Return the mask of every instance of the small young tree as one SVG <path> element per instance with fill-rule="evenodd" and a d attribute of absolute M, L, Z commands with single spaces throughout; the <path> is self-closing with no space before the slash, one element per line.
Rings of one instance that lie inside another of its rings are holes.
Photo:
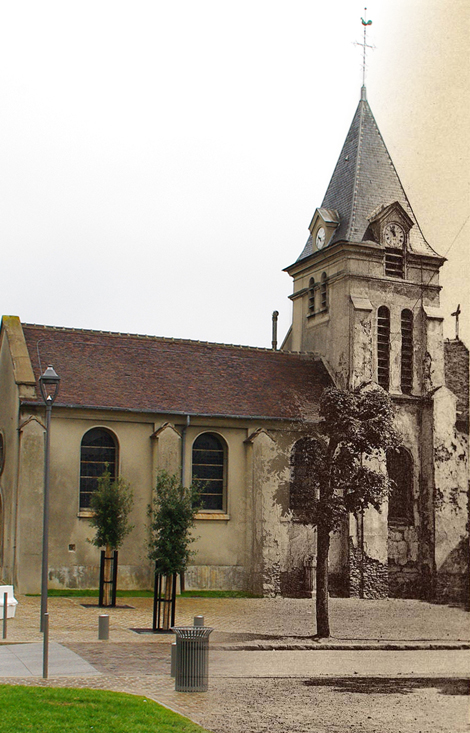
<path fill-rule="evenodd" d="M 174 576 L 183 574 L 186 570 L 190 557 L 195 554 L 190 548 L 191 543 L 196 539 L 191 536 L 190 531 L 194 525 L 194 517 L 200 505 L 200 485 L 194 481 L 189 487 L 184 487 L 177 475 L 161 470 L 157 476 L 155 494 L 151 504 L 148 508 L 148 514 L 150 519 L 148 553 L 149 558 L 155 561 L 155 573 L 165 577 L 165 598 L 169 600 Z M 163 628 L 168 629 L 170 625 L 170 604 L 166 602 L 164 610 Z"/>
<path fill-rule="evenodd" d="M 351 391 L 327 388 L 321 397 L 320 412 L 322 418 L 318 440 L 312 440 L 308 456 L 309 472 L 308 481 L 300 481 L 298 486 L 294 486 L 295 496 L 294 514 L 300 521 L 317 527 L 316 606 L 317 637 L 326 637 L 330 636 L 328 602 L 328 560 L 331 532 L 338 528 L 345 518 L 351 513 L 359 515 L 369 506 L 380 509 L 381 504 L 390 491 L 391 484 L 388 478 L 373 459 L 383 457 L 385 450 L 398 446 L 398 436 L 393 425 L 393 408 L 389 395 L 380 387 L 370 385 Z"/>
<path fill-rule="evenodd" d="M 97 480 L 97 489 L 91 494 L 90 507 L 94 512 L 90 520 L 91 525 L 95 528 L 95 537 L 91 540 L 94 545 L 100 548 L 105 546 L 104 582 L 104 606 L 110 605 L 111 556 L 111 552 L 118 549 L 127 535 L 133 528 L 129 521 L 129 517 L 133 504 L 133 493 L 128 483 L 120 477 L 114 479 L 106 468 L 104 474 Z"/>

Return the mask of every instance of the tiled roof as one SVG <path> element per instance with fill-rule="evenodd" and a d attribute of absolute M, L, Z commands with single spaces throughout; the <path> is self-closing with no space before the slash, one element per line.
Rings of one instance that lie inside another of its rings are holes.
<path fill-rule="evenodd" d="M 330 382 L 322 362 L 314 356 L 261 349 L 154 337 L 23 324 L 23 331 L 36 378 L 51 363 L 61 378 L 60 393 L 56 404 L 142 411 L 288 419 L 317 419 L 318 403 L 322 391 Z"/>
<path fill-rule="evenodd" d="M 369 105 L 363 93 L 355 114 L 322 204 L 322 208 L 338 210 L 340 217 L 340 224 L 330 241 L 330 245 L 337 241 L 358 242 L 363 241 L 372 214 L 377 208 L 398 201 L 414 223 L 410 233 L 410 250 L 420 254 L 437 255 L 424 238 L 379 130 Z M 298 260 L 304 259 L 314 252 L 312 237 L 310 236 Z"/>

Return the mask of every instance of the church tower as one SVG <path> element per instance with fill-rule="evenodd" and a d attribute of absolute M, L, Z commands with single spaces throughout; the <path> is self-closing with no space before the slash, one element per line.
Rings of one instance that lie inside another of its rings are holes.
<path fill-rule="evenodd" d="M 352 517 L 342 536 L 344 564 L 341 583 L 347 594 L 374 597 L 393 595 L 411 597 L 458 595 L 462 574 L 452 559 L 465 534 L 465 447 L 455 428 L 455 397 L 445 385 L 444 348 L 439 298 L 439 271 L 445 260 L 426 242 L 374 118 L 363 85 L 360 100 L 323 201 L 310 222 L 308 239 L 297 261 L 285 269 L 293 277 L 293 323 L 281 349 L 320 354 L 338 388 L 354 388 L 364 383 L 377 382 L 392 398 L 403 447 L 387 458 L 387 470 L 396 488 L 380 512 L 370 508 L 362 518 Z M 458 512 L 448 510 L 453 502 Z"/>
<path fill-rule="evenodd" d="M 445 260 L 436 253 L 425 240 L 373 116 L 363 86 L 360 101 L 322 204 L 315 211 L 309 226 L 310 235 L 297 261 L 285 269 L 294 279 L 292 328 L 283 344 L 283 349 L 318 353 L 325 359 L 337 384 L 344 387 L 353 387 L 368 380 L 377 382 L 393 395 L 419 396 L 433 387 L 443 384 L 443 355 L 439 308 L 439 270 Z"/>

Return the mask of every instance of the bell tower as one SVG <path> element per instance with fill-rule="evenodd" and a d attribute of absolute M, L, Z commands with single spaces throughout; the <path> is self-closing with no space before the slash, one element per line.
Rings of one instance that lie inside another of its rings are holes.
<path fill-rule="evenodd" d="M 367 100 L 366 89 L 362 87 L 360 101 L 321 206 L 315 210 L 309 228 L 309 237 L 298 259 L 285 270 L 293 277 L 293 322 L 282 348 L 295 351 L 315 352 L 323 356 L 337 384 L 343 387 L 353 387 L 363 382 L 376 381 L 393 395 L 418 396 L 444 383 L 443 348 L 439 307 L 439 270 L 445 260 L 435 252 L 425 240 L 384 142 Z"/>

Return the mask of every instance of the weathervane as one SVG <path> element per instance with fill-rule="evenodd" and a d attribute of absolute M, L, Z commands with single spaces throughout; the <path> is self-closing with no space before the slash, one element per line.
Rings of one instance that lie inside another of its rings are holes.
<path fill-rule="evenodd" d="M 372 49 L 376 48 L 372 45 L 367 44 L 367 27 L 372 25 L 372 20 L 367 20 L 367 8 L 364 8 L 364 18 L 361 17 L 361 22 L 364 28 L 364 37 L 362 43 L 356 42 L 355 41 L 354 45 L 359 45 L 363 47 L 363 87 L 365 87 L 366 65 L 366 48 Z"/>

